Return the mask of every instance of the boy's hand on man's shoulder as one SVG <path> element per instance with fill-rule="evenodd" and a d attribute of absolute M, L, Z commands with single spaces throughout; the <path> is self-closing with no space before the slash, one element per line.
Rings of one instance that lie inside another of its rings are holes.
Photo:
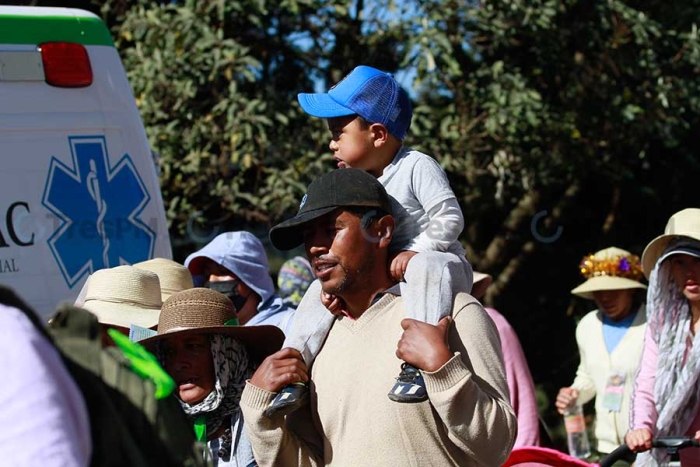
<path fill-rule="evenodd" d="M 409 261 L 418 253 L 410 250 L 404 250 L 406 251 L 401 251 L 394 254 L 390 257 L 390 271 L 393 278 L 397 281 L 402 281 L 404 277 Z"/>
<path fill-rule="evenodd" d="M 346 309 L 344 301 L 340 298 L 332 294 L 321 291 L 321 301 L 324 306 L 335 316 L 342 316 L 346 314 Z"/>

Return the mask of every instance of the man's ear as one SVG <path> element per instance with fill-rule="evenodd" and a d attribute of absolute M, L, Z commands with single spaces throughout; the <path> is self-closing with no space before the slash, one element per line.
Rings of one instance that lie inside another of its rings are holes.
<path fill-rule="evenodd" d="M 386 127 L 382 124 L 378 123 L 374 123 L 370 125 L 370 130 L 374 138 L 373 143 L 375 147 L 381 147 L 386 144 L 389 140 L 390 134 Z"/>
<path fill-rule="evenodd" d="M 382 248 L 388 248 L 394 233 L 395 229 L 395 221 L 393 216 L 387 214 L 381 218 L 377 222 L 377 234 L 379 239 L 378 246 Z"/>

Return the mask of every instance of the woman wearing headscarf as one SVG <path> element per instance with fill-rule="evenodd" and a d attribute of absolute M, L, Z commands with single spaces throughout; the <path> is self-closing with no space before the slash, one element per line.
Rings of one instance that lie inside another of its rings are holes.
<path fill-rule="evenodd" d="M 598 308 L 583 316 L 576 329 L 576 340 L 580 356 L 580 363 L 571 387 L 560 388 L 555 404 L 558 411 L 562 414 L 575 403 L 584 404 L 595 397 L 595 436 L 598 452 L 603 455 L 608 454 L 622 444 L 629 425 L 629 410 L 634 377 L 637 371 L 642 353 L 646 318 L 643 300 L 645 285 L 639 281 L 643 278 L 639 257 L 617 247 L 610 247 L 584 257 L 579 266 L 581 274 L 586 280 L 570 292 L 574 295 L 595 302 Z M 619 465 L 630 465 L 620 460 Z"/>
<path fill-rule="evenodd" d="M 267 356 L 280 349 L 285 335 L 275 326 L 238 326 L 234 307 L 230 299 L 218 292 L 204 288 L 195 288 L 173 294 L 163 305 L 159 320 L 157 335 L 140 342 L 149 348 L 153 349 L 166 370 L 175 379 L 177 395 L 183 409 L 193 423 L 195 432 L 199 440 L 207 442 L 216 467 L 248 467 L 256 465 L 239 408 L 239 402 L 245 382 L 253 373 L 258 363 Z"/>
<path fill-rule="evenodd" d="M 668 221 L 664 234 L 651 241 L 644 251 L 642 259 L 644 272 L 650 280 L 647 298 L 647 326 L 642 362 L 635 380 L 631 418 L 631 430 L 626 437 L 626 444 L 634 451 L 639 452 L 635 466 L 647 466 L 666 465 L 668 461 L 667 453 L 663 450 L 650 451 L 652 437 L 675 436 L 693 436 L 700 441 L 700 341 L 697 336 L 700 329 L 700 209 L 690 208 L 676 213 Z M 700 466 L 700 449 L 687 449 L 680 452 L 681 466 Z"/>

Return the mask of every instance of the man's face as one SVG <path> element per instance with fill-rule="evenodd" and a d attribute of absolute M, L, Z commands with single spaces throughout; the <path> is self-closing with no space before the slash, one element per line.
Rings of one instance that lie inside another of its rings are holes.
<path fill-rule="evenodd" d="M 205 280 L 211 282 L 217 282 L 234 280 L 238 279 L 232 272 L 225 267 L 215 262 L 208 258 L 202 258 L 202 270 Z"/>
<path fill-rule="evenodd" d="M 165 363 L 164 367 L 175 381 L 179 398 L 184 402 L 190 405 L 195 405 L 205 399 L 215 388 L 215 378 L 210 344 L 208 336 L 201 334 L 186 335 L 177 335 L 163 340 L 162 347 Z"/>
<path fill-rule="evenodd" d="M 229 269 L 207 258 L 202 258 L 202 272 L 210 288 L 220 291 L 218 287 L 214 287 L 212 283 L 222 283 L 227 282 L 236 284 L 234 289 L 230 293 L 225 293 L 234 303 L 240 324 L 244 325 L 254 317 L 257 312 L 257 306 L 260 300 L 258 295 Z"/>
<path fill-rule="evenodd" d="M 321 217 L 309 225 L 304 232 L 304 240 L 306 253 L 315 274 L 320 281 L 324 291 L 342 297 L 346 294 L 359 291 L 366 280 L 371 280 L 368 274 L 374 267 L 376 253 L 368 237 L 372 235 L 371 229 L 366 230 L 362 228 L 360 218 L 355 214 L 339 209 Z"/>

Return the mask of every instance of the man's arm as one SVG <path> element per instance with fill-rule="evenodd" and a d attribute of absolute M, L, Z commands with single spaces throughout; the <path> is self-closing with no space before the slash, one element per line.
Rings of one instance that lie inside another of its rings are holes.
<path fill-rule="evenodd" d="M 290 348 L 285 348 L 267 358 L 260 366 L 251 379 L 247 382 L 241 397 L 240 405 L 256 460 L 260 467 L 271 466 L 289 466 L 314 467 L 323 465 L 323 444 L 313 422 L 309 405 L 301 408 L 288 416 L 266 417 L 263 413 L 272 401 L 279 390 L 286 385 L 301 381 L 308 382 L 306 367 L 299 352 Z"/>
<path fill-rule="evenodd" d="M 495 326 L 480 304 L 465 294 L 459 294 L 455 300 L 456 308 L 448 331 L 449 359 L 445 361 L 444 340 L 440 343 L 436 336 L 445 328 L 446 319 L 435 326 L 412 320 L 404 320 L 404 334 L 401 339 L 397 356 L 422 369 L 430 401 L 443 423 L 451 441 L 481 465 L 501 465 L 507 458 L 512 448 L 517 432 L 517 420 L 508 400 L 508 391 L 498 335 Z M 434 367 L 444 361 L 439 367 Z"/>

